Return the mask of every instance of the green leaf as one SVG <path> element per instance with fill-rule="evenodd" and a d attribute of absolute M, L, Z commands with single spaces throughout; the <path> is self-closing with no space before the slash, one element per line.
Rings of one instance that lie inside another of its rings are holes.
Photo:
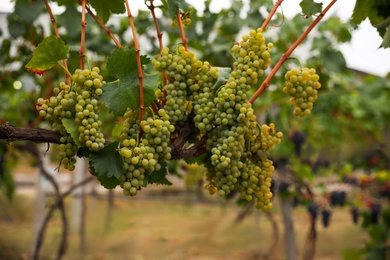
<path fill-rule="evenodd" d="M 60 39 L 53 35 L 52 36 L 46 37 L 34 50 L 32 59 L 28 62 L 26 66 L 27 70 L 34 72 L 34 73 L 43 74 L 43 72 L 53 67 L 61 60 L 66 59 L 69 52 L 69 47 L 65 45 L 65 43 Z"/>
<path fill-rule="evenodd" d="M 116 123 L 111 133 L 112 137 L 119 137 L 122 131 L 123 127 L 123 122 L 121 123 Z"/>
<path fill-rule="evenodd" d="M 166 178 L 167 173 L 166 168 L 166 164 L 162 164 L 164 165 L 161 165 L 161 169 L 157 171 L 155 171 L 149 175 L 146 175 L 145 178 L 147 182 L 147 183 L 152 184 L 154 183 L 158 185 L 167 185 L 169 186 L 173 184 Z"/>
<path fill-rule="evenodd" d="M 31 24 L 38 18 L 42 11 L 43 10 L 43 6 L 39 3 L 35 1 L 27 0 L 17 0 L 15 4 L 15 8 L 14 13 L 21 17 L 22 17 L 26 24 Z"/>
<path fill-rule="evenodd" d="M 117 149 L 119 142 L 116 141 L 111 143 L 100 150 L 96 152 L 90 154 L 89 158 L 91 167 L 94 169 L 94 175 L 100 177 L 104 177 L 109 178 L 114 177 L 118 178 L 124 174 L 123 163 L 123 158 L 119 153 Z"/>
<path fill-rule="evenodd" d="M 126 48 L 115 49 L 112 54 L 107 60 L 107 69 L 112 76 L 118 80 L 107 84 L 103 88 L 103 92 L 101 99 L 109 109 L 112 112 L 117 116 L 121 116 L 126 112 L 127 108 L 135 109 L 140 106 L 140 96 L 137 63 L 135 50 Z M 143 73 L 143 83 L 144 105 L 145 107 L 150 105 L 155 99 L 156 101 L 155 91 L 158 87 L 159 79 L 157 74 L 150 75 Z M 143 55 L 140 62 L 144 65 L 151 61 Z"/>
<path fill-rule="evenodd" d="M 307 16 L 312 16 L 321 12 L 322 10 L 322 3 L 317 3 L 312 0 L 303 0 L 300 2 L 300 6 L 302 9 L 302 13 Z"/>
<path fill-rule="evenodd" d="M 167 13 L 169 17 L 173 18 L 172 19 L 176 18 L 177 14 L 180 9 L 183 10 L 187 9 L 189 5 L 184 1 L 186 0 L 162 0 L 163 5 L 162 7 L 163 11 Z"/>
<path fill-rule="evenodd" d="M 72 5 L 73 6 L 68 6 L 64 12 L 56 17 L 56 19 L 58 22 L 58 24 L 65 27 L 70 37 L 76 39 L 80 37 L 81 29 L 80 23 L 81 15 L 79 11 L 77 10 L 76 6 Z M 75 18 L 80 17 L 80 20 Z M 77 58 L 80 59 L 80 57 Z"/>
<path fill-rule="evenodd" d="M 212 88 L 215 92 L 216 91 L 223 85 L 227 82 L 230 77 L 230 76 L 232 69 L 228 67 L 218 67 L 218 78 L 216 82 L 214 84 Z"/>
<path fill-rule="evenodd" d="M 12 13 L 7 16 L 7 18 L 8 30 L 12 38 L 18 38 L 19 36 L 23 36 L 27 33 L 28 27 L 24 21 L 21 17 L 17 15 Z"/>
<path fill-rule="evenodd" d="M 125 6 L 123 0 L 111 0 L 107 1 L 97 0 L 90 0 L 89 2 L 91 5 L 95 10 L 97 14 L 97 16 L 103 23 L 107 23 L 112 13 L 120 14 L 125 12 L 126 11 Z"/>
<path fill-rule="evenodd" d="M 210 159 L 210 154 L 208 153 L 203 153 L 203 154 L 197 157 L 193 158 L 194 157 L 188 158 L 184 158 L 184 159 L 187 164 L 191 164 L 204 165 L 206 161 L 207 161 L 209 157 Z"/>
<path fill-rule="evenodd" d="M 390 48 L 390 24 L 387 28 L 387 29 L 383 37 L 383 40 L 381 44 L 381 47 L 388 48 Z"/>
<path fill-rule="evenodd" d="M 57 4 L 60 6 L 70 6 L 74 5 L 78 3 L 78 0 L 56 0 Z"/>
<path fill-rule="evenodd" d="M 80 134 L 78 131 L 78 127 L 74 120 L 70 118 L 63 118 L 61 121 L 65 128 L 68 133 L 70 134 L 78 148 L 79 148 L 83 146 L 79 140 L 79 136 Z"/>
<path fill-rule="evenodd" d="M 119 180 L 115 177 L 114 176 L 110 177 L 104 176 L 96 176 L 98 181 L 99 181 L 102 186 L 107 189 L 113 189 L 118 185 L 120 184 Z"/>

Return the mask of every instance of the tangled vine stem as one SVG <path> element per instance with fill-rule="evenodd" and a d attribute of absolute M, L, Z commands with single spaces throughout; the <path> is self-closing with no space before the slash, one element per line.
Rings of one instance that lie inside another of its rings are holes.
<path fill-rule="evenodd" d="M 264 22 L 261 27 L 263 31 L 264 31 L 267 26 L 272 18 L 276 11 L 281 5 L 284 0 L 278 0 L 275 4 L 270 13 Z"/>
<path fill-rule="evenodd" d="M 328 5 L 318 16 L 310 25 L 304 32 L 294 43 L 281 57 L 278 62 L 268 75 L 264 81 L 254 94 L 249 100 L 250 103 L 253 103 L 262 92 L 269 86 L 270 82 L 275 75 L 276 73 L 281 67 L 285 61 L 289 58 L 292 53 L 296 48 L 307 36 L 311 31 L 325 15 L 334 4 L 337 0 L 332 0 L 332 2 L 328 4 Z"/>

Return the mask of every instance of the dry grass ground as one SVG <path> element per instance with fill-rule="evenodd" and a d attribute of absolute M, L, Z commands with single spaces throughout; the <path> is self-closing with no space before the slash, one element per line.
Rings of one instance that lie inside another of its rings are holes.
<path fill-rule="evenodd" d="M 87 201 L 86 224 L 86 254 L 81 257 L 79 253 L 79 236 L 72 232 L 69 237 L 69 246 L 65 259 L 132 260 L 152 260 L 156 259 L 167 260 L 186 259 L 212 260 L 249 259 L 257 253 L 265 254 L 272 241 L 272 227 L 264 214 L 252 214 L 241 223 L 237 225 L 234 221 L 240 208 L 233 204 L 224 207 L 216 203 L 192 203 L 176 200 L 165 200 L 126 199 L 116 200 L 109 223 L 109 228 L 106 228 L 107 212 L 107 201 L 89 197 Z M 19 195 L 10 203 L 0 196 L 0 259 L 26 259 L 31 246 L 34 200 L 30 197 Z M 365 234 L 359 227 L 352 224 L 347 209 L 336 209 L 333 214 L 331 226 L 325 230 L 318 222 L 318 236 L 315 259 L 323 260 L 327 259 L 332 260 L 342 259 L 342 252 L 347 248 L 359 248 L 363 246 Z M 47 232 L 42 253 L 43 259 L 54 259 L 61 234 L 59 214 L 50 223 Z M 294 212 L 294 222 L 299 253 L 301 256 L 308 227 L 308 217 L 304 208 L 297 208 Z M 283 259 L 283 228 L 281 218 L 276 205 L 273 215 L 279 226 L 280 236 L 277 254 L 273 259 Z M 71 199 L 67 199 L 66 205 L 69 210 Z"/>

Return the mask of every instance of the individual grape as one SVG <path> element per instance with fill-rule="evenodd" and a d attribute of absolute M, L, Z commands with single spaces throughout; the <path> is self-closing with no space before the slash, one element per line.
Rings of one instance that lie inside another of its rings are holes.
<path fill-rule="evenodd" d="M 294 115 L 302 117 L 305 116 L 310 115 L 314 103 L 318 97 L 318 91 L 321 87 L 321 84 L 319 82 L 319 77 L 316 73 L 315 69 L 303 68 L 305 69 L 301 70 L 294 68 L 294 69 L 287 71 L 285 75 L 285 85 L 283 91 L 291 96 L 290 101 L 291 104 L 294 105 Z"/>

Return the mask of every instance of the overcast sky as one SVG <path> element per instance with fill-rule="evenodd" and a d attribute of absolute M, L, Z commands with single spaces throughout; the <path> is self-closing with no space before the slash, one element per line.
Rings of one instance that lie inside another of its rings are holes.
<path fill-rule="evenodd" d="M 359 27 L 359 29 L 353 32 L 352 41 L 349 43 L 341 45 L 340 48 L 346 59 L 347 65 L 351 68 L 359 70 L 379 76 L 384 76 L 390 72 L 390 48 L 387 49 L 379 48 L 382 39 L 378 34 L 375 28 L 374 29 L 366 19 Z M 357 0 L 338 0 L 327 15 L 335 14 L 346 20 L 351 17 L 354 5 Z M 285 16 L 289 18 L 300 12 L 299 4 L 301 0 L 285 0 L 282 5 Z M 9 0 L 0 0 L 0 12 L 13 12 L 13 4 L 11 4 Z M 214 0 L 212 3 L 212 8 L 217 11 L 224 7 L 228 6 L 230 1 L 226 1 Z M 202 7 L 202 1 L 196 0 L 188 0 L 192 5 Z M 331 0 L 322 0 L 325 7 Z M 144 1 L 138 0 L 136 3 L 142 6 Z"/>

